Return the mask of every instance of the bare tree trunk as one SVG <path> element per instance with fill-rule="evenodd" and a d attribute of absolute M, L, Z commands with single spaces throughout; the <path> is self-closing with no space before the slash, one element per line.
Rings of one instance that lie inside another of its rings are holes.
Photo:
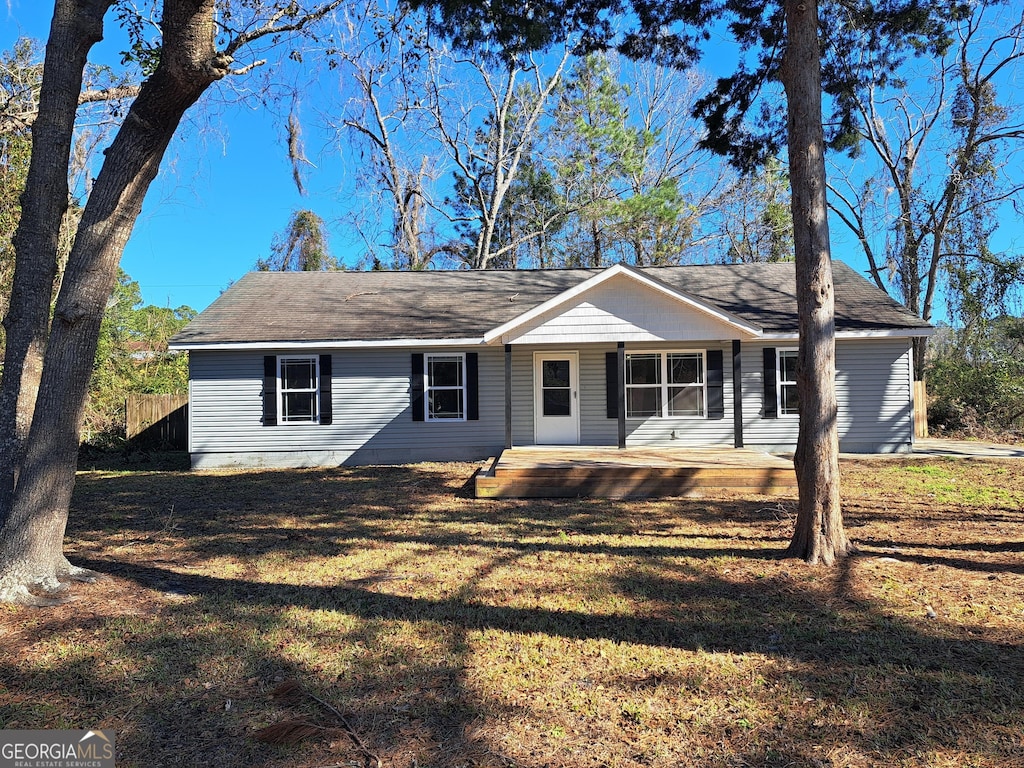
<path fill-rule="evenodd" d="M 835 391 L 835 343 L 834 296 L 827 215 L 824 143 L 821 115 L 821 71 L 816 0 L 784 0 L 788 39 L 781 72 L 788 103 L 788 138 L 799 323 L 798 382 L 800 421 L 795 460 L 799 494 L 797 525 L 787 553 L 813 563 L 833 564 L 852 548 L 844 530 L 841 510 L 838 453 L 837 406 Z"/>
<path fill-rule="evenodd" d="M 89 577 L 89 573 L 71 566 L 63 556 L 62 547 L 73 485 L 81 420 L 103 313 L 114 284 L 120 257 L 163 155 L 183 115 L 212 82 L 227 74 L 230 57 L 218 54 L 214 46 L 213 0 L 165 3 L 163 21 L 164 45 L 159 67 L 143 87 L 110 148 L 86 206 L 68 262 L 50 331 L 34 415 L 10 513 L 0 535 L 0 599 L 35 603 L 27 588 L 60 591 L 62 578 Z"/>
<path fill-rule="evenodd" d="M 62 547 L 73 486 L 81 420 L 103 312 L 114 285 L 120 257 L 168 145 L 183 115 L 214 82 L 230 73 L 233 52 L 262 37 L 295 32 L 337 8 L 343 0 L 331 0 L 304 14 L 296 2 L 261 8 L 268 13 L 262 24 L 255 19 L 219 53 L 215 45 L 217 0 L 164 0 L 161 20 L 162 42 L 158 66 L 141 88 L 106 156 L 80 221 L 59 293 L 47 341 L 36 403 L 10 510 L 0 530 L 0 601 L 39 603 L 29 588 L 53 592 L 63 590 L 63 578 L 89 579 L 95 574 L 72 566 L 63 555 Z M 68 119 L 73 119 L 78 92 L 72 104 L 56 103 L 50 106 Z M 19 243 L 16 251 L 19 270 L 36 255 Z M 107 8 L 110 2 L 81 0 L 76 7 Z M 45 197 L 55 191 L 37 186 L 31 191 Z M 40 110 L 37 123 L 55 117 Z M 42 299 L 49 305 L 49 292 Z"/>
<path fill-rule="evenodd" d="M 4 320 L 6 339 L 2 384 L 0 388 L 0 527 L 8 517 L 25 442 L 28 436 L 42 369 L 57 263 L 57 253 L 62 220 L 68 205 L 68 170 L 75 118 L 86 63 L 90 48 L 102 38 L 103 17 L 113 0 L 56 0 L 46 52 L 38 115 L 32 126 L 32 150 L 18 229 L 14 241 L 18 257 L 8 312 Z"/>

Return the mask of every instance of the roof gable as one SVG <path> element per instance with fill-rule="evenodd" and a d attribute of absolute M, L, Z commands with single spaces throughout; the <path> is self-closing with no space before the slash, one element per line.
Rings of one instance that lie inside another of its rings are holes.
<path fill-rule="evenodd" d="M 726 338 L 754 338 L 760 335 L 761 327 L 708 302 L 683 292 L 630 267 L 619 263 L 566 290 L 532 309 L 484 334 L 485 344 L 500 340 L 505 343 L 558 343 L 583 342 L 708 340 Z"/>

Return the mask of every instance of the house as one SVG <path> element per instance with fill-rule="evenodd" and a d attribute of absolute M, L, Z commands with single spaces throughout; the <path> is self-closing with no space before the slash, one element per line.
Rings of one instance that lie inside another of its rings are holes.
<path fill-rule="evenodd" d="M 796 444 L 799 408 L 795 382 L 797 327 L 794 265 L 782 263 L 524 271 L 250 273 L 243 277 L 171 340 L 171 348 L 190 352 L 189 448 L 194 467 L 334 465 L 487 458 L 510 446 L 538 445 L 740 447 L 789 452 Z M 932 328 L 842 263 L 834 263 L 840 446 L 846 452 L 897 452 L 909 450 L 913 439 L 912 339 L 930 334 Z"/>

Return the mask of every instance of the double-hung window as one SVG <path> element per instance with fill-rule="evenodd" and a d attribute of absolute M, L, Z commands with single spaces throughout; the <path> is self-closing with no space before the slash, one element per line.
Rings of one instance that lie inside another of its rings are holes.
<path fill-rule="evenodd" d="M 707 408 L 707 395 L 705 371 L 705 358 L 703 352 L 645 352 L 626 354 L 626 417 L 631 419 L 685 417 L 705 417 Z"/>
<path fill-rule="evenodd" d="M 426 421 L 452 420 L 461 421 L 466 420 L 466 389 L 465 354 L 425 354 L 424 359 L 425 376 L 424 385 L 426 400 Z"/>
<path fill-rule="evenodd" d="M 797 349 L 783 349 L 778 351 L 777 373 L 778 411 L 779 415 L 799 415 L 799 403 L 797 393 L 796 369 L 797 365 Z"/>
<path fill-rule="evenodd" d="M 278 407 L 279 419 L 281 423 L 302 422 L 317 422 L 319 417 L 318 411 L 320 370 L 318 356 L 280 356 L 278 360 L 278 371 L 279 383 L 278 392 L 279 402 Z"/>

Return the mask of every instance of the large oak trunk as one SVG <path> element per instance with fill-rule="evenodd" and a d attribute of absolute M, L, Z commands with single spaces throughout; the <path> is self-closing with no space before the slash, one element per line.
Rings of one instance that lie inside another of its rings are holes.
<path fill-rule="evenodd" d="M 4 320 L 6 343 L 0 399 L 0 527 L 9 513 L 18 469 L 29 432 L 42 370 L 56 270 L 59 234 L 68 202 L 68 167 L 78 101 L 89 51 L 102 37 L 103 17 L 113 0 L 57 0 L 46 49 L 38 115 L 32 127 L 32 147 L 30 165 L 21 201 L 22 211 L 14 242 L 18 255 L 8 312 Z"/>
<path fill-rule="evenodd" d="M 788 552 L 811 563 L 831 564 L 849 551 L 851 545 L 844 531 L 841 511 L 835 371 L 834 293 L 826 203 L 825 147 L 821 115 L 821 69 L 816 0 L 786 0 L 787 45 L 781 72 L 787 96 L 789 152 L 799 325 L 797 382 L 800 405 L 800 421 L 795 459 L 799 496 L 796 528 Z"/>
<path fill-rule="evenodd" d="M 30 601 L 29 587 L 58 591 L 64 578 L 84 576 L 64 559 L 62 547 L 73 485 L 81 421 L 103 313 L 115 281 L 120 258 L 147 191 L 183 114 L 215 80 L 226 74 L 230 58 L 218 55 L 214 46 L 214 0 L 187 0 L 165 3 L 163 21 L 164 45 L 159 67 L 145 83 L 108 151 L 81 219 L 56 304 L 25 453 L 8 518 L 0 533 L 0 599 Z"/>

